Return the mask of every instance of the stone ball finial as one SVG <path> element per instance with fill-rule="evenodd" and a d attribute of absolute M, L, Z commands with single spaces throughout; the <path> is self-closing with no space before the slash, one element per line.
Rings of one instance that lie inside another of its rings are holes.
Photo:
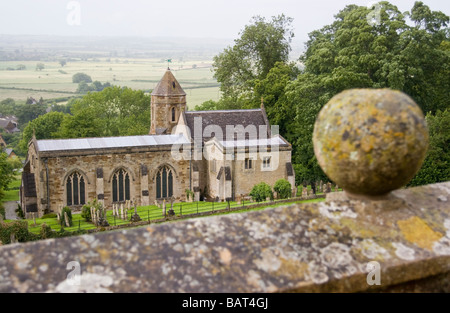
<path fill-rule="evenodd" d="M 313 138 L 314 151 L 320 166 L 329 178 L 343 188 L 349 196 L 383 196 L 394 190 L 406 185 L 414 176 L 420 168 L 427 152 L 429 137 L 427 128 L 423 113 L 416 103 L 408 96 L 401 92 L 388 89 L 353 89 L 342 92 L 331 99 L 321 110 L 315 123 Z"/>

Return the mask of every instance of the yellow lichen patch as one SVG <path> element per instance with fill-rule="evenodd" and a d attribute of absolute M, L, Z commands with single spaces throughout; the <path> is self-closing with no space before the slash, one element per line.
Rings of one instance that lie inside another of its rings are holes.
<path fill-rule="evenodd" d="M 374 136 L 366 136 L 361 139 L 361 147 L 365 152 L 369 152 L 374 148 L 374 144 L 376 139 Z"/>
<path fill-rule="evenodd" d="M 280 268 L 274 273 L 278 276 L 282 276 L 295 277 L 296 279 L 300 279 L 304 278 L 308 268 L 308 264 L 301 262 L 297 260 L 289 259 L 287 259 L 280 257 L 281 264 Z"/>
<path fill-rule="evenodd" d="M 425 249 L 431 250 L 434 243 L 439 240 L 444 236 L 438 232 L 436 232 L 427 225 L 423 220 L 416 216 L 415 216 L 405 220 L 401 220 L 397 222 L 397 224 L 406 240 L 417 245 L 418 246 Z"/>
<path fill-rule="evenodd" d="M 358 222 L 353 219 L 347 218 L 344 218 L 340 219 L 340 224 L 349 228 L 352 232 L 352 236 L 356 236 L 364 238 L 372 238 L 376 235 L 376 231 Z"/>
<path fill-rule="evenodd" d="M 109 251 L 105 249 L 98 249 L 98 252 L 100 256 L 102 262 L 104 262 L 108 260 L 109 260 L 110 256 L 110 251 Z"/>

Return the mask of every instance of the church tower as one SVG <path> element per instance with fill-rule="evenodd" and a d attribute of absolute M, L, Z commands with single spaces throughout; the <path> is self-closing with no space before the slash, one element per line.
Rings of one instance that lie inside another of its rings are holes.
<path fill-rule="evenodd" d="M 150 135 L 154 135 L 171 134 L 172 129 L 177 125 L 181 112 L 186 109 L 186 94 L 172 73 L 169 68 L 168 68 L 164 75 L 151 94 L 151 122 Z"/>

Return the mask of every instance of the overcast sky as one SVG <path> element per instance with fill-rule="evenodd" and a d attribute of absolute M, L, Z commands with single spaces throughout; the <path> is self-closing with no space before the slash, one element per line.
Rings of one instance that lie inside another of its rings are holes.
<path fill-rule="evenodd" d="M 86 35 L 99 36 L 192 37 L 237 38 L 240 30 L 251 21 L 252 16 L 259 15 L 269 18 L 282 13 L 294 19 L 294 29 L 297 40 L 308 39 L 308 33 L 332 22 L 333 16 L 347 4 L 355 4 L 367 6 L 373 0 L 315 0 L 311 1 L 287 0 L 160 0 L 80 0 L 76 1 L 62 0 L 2 0 L 0 6 L 0 34 Z M 450 0 L 423 0 L 434 11 L 439 10 L 450 16 Z M 415 0 L 391 0 L 403 12 L 412 8 Z"/>

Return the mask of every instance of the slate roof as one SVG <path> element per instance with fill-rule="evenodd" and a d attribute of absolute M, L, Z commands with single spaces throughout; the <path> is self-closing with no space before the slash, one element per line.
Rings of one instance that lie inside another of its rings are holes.
<path fill-rule="evenodd" d="M 141 147 L 150 146 L 181 144 L 189 144 L 190 142 L 186 140 L 183 135 L 160 135 L 158 136 L 146 135 L 140 136 L 107 137 L 93 138 L 62 139 L 46 140 L 37 140 L 37 150 L 42 152 L 57 151 L 84 150 L 88 150 L 93 149 L 93 150 L 113 148 Z"/>
<path fill-rule="evenodd" d="M 191 137 L 193 138 L 199 134 L 195 134 L 196 129 L 194 123 L 195 120 L 201 118 L 202 124 L 202 137 L 205 133 L 205 128 L 210 125 L 217 125 L 222 131 L 223 138 L 216 138 L 220 141 L 227 139 L 226 129 L 228 125 L 234 126 L 241 125 L 245 128 L 250 125 L 254 125 L 257 133 L 256 134 L 257 137 L 267 138 L 269 134 L 259 135 L 259 126 L 267 126 L 266 130 L 270 131 L 270 127 L 262 109 L 250 109 L 248 110 L 229 110 L 207 111 L 193 111 L 185 112 L 187 126 L 188 126 L 191 132 Z M 220 136 L 217 134 L 211 133 L 212 136 L 207 136 L 203 137 L 203 141 L 208 141 L 214 136 Z M 249 135 L 247 132 L 244 137 L 249 140 Z M 233 139 L 239 139 L 237 132 Z"/>
<path fill-rule="evenodd" d="M 174 76 L 170 70 L 167 70 L 162 78 L 155 87 L 152 92 L 151 95 L 160 96 L 186 96 L 186 94 Z"/>

